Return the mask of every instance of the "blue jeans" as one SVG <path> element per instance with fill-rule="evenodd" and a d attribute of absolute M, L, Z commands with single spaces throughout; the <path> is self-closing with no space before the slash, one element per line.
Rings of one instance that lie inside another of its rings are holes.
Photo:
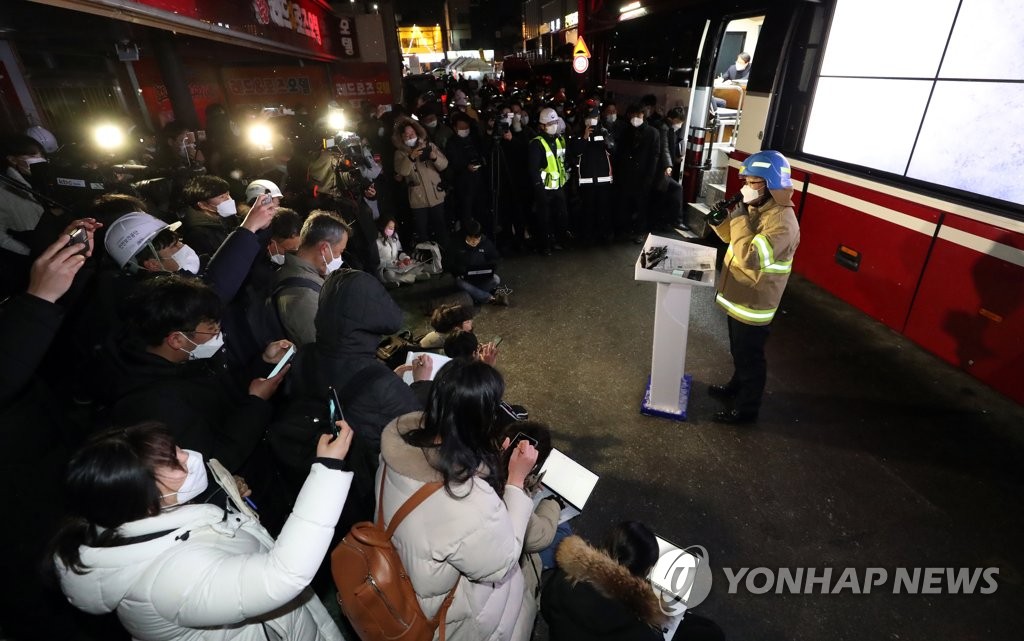
<path fill-rule="evenodd" d="M 539 553 L 542 561 L 542 569 L 545 570 L 556 567 L 555 554 L 558 546 L 562 540 L 573 533 L 572 529 L 567 520 L 566 522 L 559 524 L 556 530 L 555 536 L 550 546 Z"/>
<path fill-rule="evenodd" d="M 476 303 L 480 304 L 488 302 L 492 298 L 492 293 L 501 281 L 497 274 L 493 274 L 481 287 L 470 283 L 461 277 L 456 277 L 456 285 L 462 290 L 468 293 Z"/>

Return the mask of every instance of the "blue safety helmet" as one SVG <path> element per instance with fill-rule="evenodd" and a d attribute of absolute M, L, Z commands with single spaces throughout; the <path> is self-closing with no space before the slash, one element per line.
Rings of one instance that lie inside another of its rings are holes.
<path fill-rule="evenodd" d="M 744 161 L 739 173 L 740 177 L 753 176 L 764 178 L 769 190 L 792 189 L 790 164 L 782 154 L 773 150 L 764 150 L 750 156 Z"/>

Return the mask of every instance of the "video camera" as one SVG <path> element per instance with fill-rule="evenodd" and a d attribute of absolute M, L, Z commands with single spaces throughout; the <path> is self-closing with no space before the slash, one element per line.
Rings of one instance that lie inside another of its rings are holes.
<path fill-rule="evenodd" d="M 334 161 L 334 168 L 339 187 L 351 191 L 364 191 L 373 184 L 373 180 L 363 175 L 363 170 L 371 168 L 373 164 L 371 159 L 367 154 L 359 137 L 352 133 L 340 133 L 333 137 L 324 139 L 324 147 L 332 154 Z"/>

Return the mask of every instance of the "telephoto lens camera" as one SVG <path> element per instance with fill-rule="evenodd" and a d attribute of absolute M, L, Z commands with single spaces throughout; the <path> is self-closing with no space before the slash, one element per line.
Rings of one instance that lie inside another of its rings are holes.
<path fill-rule="evenodd" d="M 722 223 L 727 218 L 729 210 L 740 202 L 743 197 L 742 193 L 739 193 L 725 200 L 718 201 L 705 217 L 711 225 L 716 226 Z"/>

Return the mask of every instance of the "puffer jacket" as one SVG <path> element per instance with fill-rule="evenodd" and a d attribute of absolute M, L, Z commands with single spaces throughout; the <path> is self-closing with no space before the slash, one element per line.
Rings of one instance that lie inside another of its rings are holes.
<path fill-rule="evenodd" d="M 792 269 L 792 263 L 800 239 L 799 226 L 791 203 L 785 191 L 776 192 L 786 203 L 781 204 L 773 197 L 760 207 L 742 205 L 734 210 L 727 221 L 713 228 L 720 238 L 729 244 L 717 286 L 718 293 L 716 300 L 732 318 L 749 325 L 769 325 L 777 310 Z"/>
<path fill-rule="evenodd" d="M 578 536 L 569 536 L 562 541 L 556 553 L 558 567 L 543 591 L 541 602 L 542 614 L 548 625 L 550 638 L 554 640 L 593 641 L 660 641 L 665 637 L 660 627 L 666 623 L 666 617 L 661 611 L 659 598 L 647 581 L 632 574 L 603 551 L 593 548 Z"/>
<path fill-rule="evenodd" d="M 325 556 L 353 475 L 315 463 L 282 532 L 276 543 L 229 487 L 229 475 L 221 485 L 233 497 L 226 509 L 214 504 L 185 505 L 120 527 L 122 537 L 139 537 L 134 541 L 109 547 L 82 547 L 81 558 L 88 571 L 78 575 L 58 563 L 62 589 L 73 605 L 91 614 L 115 611 L 123 625 L 138 641 L 204 641 L 208 640 L 259 641 L 278 638 L 295 641 L 337 641 L 344 638 L 308 585 Z"/>
<path fill-rule="evenodd" d="M 463 498 L 455 499 L 443 489 L 430 497 L 407 517 L 396 530 L 393 541 L 411 580 L 424 614 L 430 618 L 436 614 L 449 590 L 458 581 L 453 601 L 446 615 L 446 640 L 451 641 L 509 640 L 519 617 L 523 615 L 524 579 L 518 563 L 533 502 L 519 487 L 506 486 L 503 501 L 482 478 L 476 478 L 452 488 L 454 494 Z M 381 447 L 382 462 L 386 465 L 386 478 L 382 479 L 383 464 L 377 474 L 377 489 L 385 482 L 383 511 L 385 522 L 389 521 L 401 505 L 425 483 L 442 480 L 441 474 L 429 462 L 432 453 L 407 444 L 400 434 L 418 428 L 421 413 L 413 413 L 398 418 L 384 430 Z"/>
<path fill-rule="evenodd" d="M 428 135 L 425 129 L 417 122 L 404 117 L 396 122 L 391 140 L 396 148 L 395 157 L 395 172 L 403 178 L 408 188 L 408 196 L 411 209 L 420 209 L 432 207 L 441 204 L 445 201 L 445 192 L 438 187 L 442 181 L 441 174 L 448 166 L 448 160 L 435 143 L 428 142 Z M 412 126 L 416 131 L 418 139 L 417 146 L 411 149 L 405 145 L 402 134 L 406 126 Z M 423 150 L 420 159 L 415 161 L 409 155 L 415 149 Z M 431 161 L 422 160 L 431 156 L 435 158 Z"/>

